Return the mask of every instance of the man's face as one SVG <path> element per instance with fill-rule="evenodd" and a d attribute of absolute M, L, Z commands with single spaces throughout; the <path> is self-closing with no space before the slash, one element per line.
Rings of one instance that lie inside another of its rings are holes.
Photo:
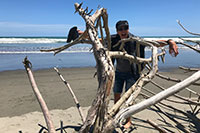
<path fill-rule="evenodd" d="M 121 26 L 117 29 L 117 33 L 120 37 L 122 39 L 128 38 L 128 35 L 129 31 L 128 26 Z"/>

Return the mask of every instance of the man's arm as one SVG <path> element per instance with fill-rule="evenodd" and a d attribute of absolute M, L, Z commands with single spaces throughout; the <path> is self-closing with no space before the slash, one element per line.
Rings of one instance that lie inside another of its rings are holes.
<path fill-rule="evenodd" d="M 165 41 L 167 40 L 160 40 L 156 41 L 159 43 L 160 42 L 166 42 L 166 44 L 164 43 L 160 43 L 160 47 L 162 47 L 168 45 L 169 45 L 169 52 L 171 55 L 176 57 L 179 53 L 178 50 L 178 46 L 177 45 L 173 40 L 169 39 L 170 40 Z"/>

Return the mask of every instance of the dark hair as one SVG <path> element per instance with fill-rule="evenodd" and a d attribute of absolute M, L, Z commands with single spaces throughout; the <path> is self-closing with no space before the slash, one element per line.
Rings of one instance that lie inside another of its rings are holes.
<path fill-rule="evenodd" d="M 68 34 L 67 40 L 67 44 L 68 43 L 75 40 L 75 39 L 79 37 L 78 30 L 77 32 L 77 27 L 75 26 L 71 28 Z"/>
<path fill-rule="evenodd" d="M 121 20 L 116 23 L 116 27 L 117 31 L 121 26 L 128 26 L 129 29 L 129 26 L 128 21 L 124 20 Z"/>

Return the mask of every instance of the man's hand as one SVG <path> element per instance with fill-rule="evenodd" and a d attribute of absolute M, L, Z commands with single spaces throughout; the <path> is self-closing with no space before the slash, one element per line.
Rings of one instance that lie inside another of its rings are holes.
<path fill-rule="evenodd" d="M 179 53 L 178 51 L 178 47 L 174 41 L 173 40 L 169 40 L 167 41 L 169 45 L 169 52 L 172 56 L 176 57 Z"/>

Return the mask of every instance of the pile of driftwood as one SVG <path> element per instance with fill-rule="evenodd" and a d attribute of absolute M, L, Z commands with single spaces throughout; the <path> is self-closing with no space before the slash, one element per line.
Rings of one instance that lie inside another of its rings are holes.
<path fill-rule="evenodd" d="M 200 86 L 200 83 L 196 83 L 200 78 L 200 69 L 195 69 L 180 67 L 186 71 L 195 71 L 191 76 L 183 80 L 168 77 L 158 73 L 158 59 L 161 58 L 164 62 L 165 52 L 164 48 L 160 53 L 157 47 L 159 47 L 161 42 L 149 41 L 135 37 L 121 40 L 116 46 L 120 45 L 120 51 L 110 51 L 111 47 L 111 43 L 110 34 L 108 26 L 108 17 L 106 9 L 102 8 L 98 9 L 93 15 L 92 10 L 88 12 L 88 8 L 84 9 L 82 8 L 82 4 L 75 3 L 75 9 L 85 21 L 86 25 L 86 29 L 80 37 L 64 46 L 58 48 L 47 50 L 40 50 L 47 52 L 52 51 L 56 54 L 74 45 L 82 43 L 91 44 L 96 63 L 98 84 L 97 93 L 95 98 L 88 112 L 87 117 L 84 117 L 80 106 L 69 84 L 62 76 L 56 68 L 55 69 L 62 80 L 70 90 L 70 91 L 73 96 L 83 122 L 80 131 L 85 133 L 92 132 L 96 133 L 97 132 L 105 133 L 112 132 L 117 127 L 121 127 L 123 120 L 141 111 L 151 107 L 155 107 L 153 111 L 157 110 L 158 111 L 167 117 L 178 126 L 173 126 L 180 132 L 190 132 L 191 129 L 178 122 L 173 116 L 163 110 L 163 108 L 175 111 L 180 113 L 184 116 L 187 117 L 193 127 L 200 131 L 197 126 L 191 122 L 194 121 L 200 124 L 200 120 L 197 116 L 200 110 L 199 105 L 200 94 L 188 87 L 191 85 Z M 110 93 L 113 87 L 115 77 L 114 68 L 111 58 L 123 58 L 129 60 L 131 63 L 144 64 L 147 68 L 141 72 L 141 76 L 138 80 L 121 98 L 118 102 L 108 109 L 108 105 L 110 100 Z M 31 64 L 26 57 L 24 63 L 34 92 L 41 106 L 46 122 L 49 133 L 54 133 L 56 132 L 47 107 L 38 89 L 31 71 Z M 151 48 L 152 56 L 148 58 L 142 58 L 130 55 L 124 51 L 124 46 L 126 41 L 137 41 L 137 52 L 139 52 L 139 45 L 145 45 Z M 168 81 L 177 82 L 177 83 L 169 88 L 165 88 L 152 80 L 156 76 Z M 190 113 L 184 111 L 163 102 L 163 101 L 167 100 L 167 101 L 185 106 L 189 105 L 191 109 Z M 148 123 L 157 130 L 164 133 L 170 131 L 170 129 L 164 128 L 147 118 L 146 123 Z M 143 86 L 150 83 L 163 90 L 158 93 L 153 92 Z M 175 93 L 185 89 L 194 97 L 184 97 Z M 186 46 L 200 53 L 200 51 L 197 47 L 186 44 L 185 42 L 191 40 L 184 40 L 184 42 L 176 42 Z M 146 100 L 136 103 L 136 98 L 139 96 L 143 96 Z M 176 97 L 176 100 L 168 98 L 171 96 Z M 161 120 L 166 121 L 161 115 Z M 193 43 L 200 45 L 198 41 Z M 105 31 L 106 38 L 103 36 Z M 178 23 L 187 31 L 179 22 Z M 99 38 L 99 34 L 101 35 L 101 39 Z"/>

